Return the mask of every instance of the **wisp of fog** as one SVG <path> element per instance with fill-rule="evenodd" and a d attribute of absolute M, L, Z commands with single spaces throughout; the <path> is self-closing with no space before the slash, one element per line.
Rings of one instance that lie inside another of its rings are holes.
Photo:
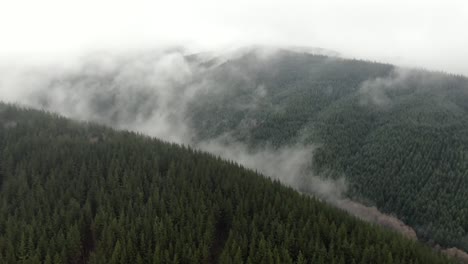
<path fill-rule="evenodd" d="M 313 174 L 311 168 L 315 146 L 298 138 L 296 144 L 278 147 L 266 146 L 252 148 L 228 134 L 206 139 L 197 138 L 189 118 L 189 105 L 203 96 L 217 93 L 226 88 L 218 76 L 212 74 L 212 70 L 225 62 L 253 51 L 259 59 L 268 63 L 268 59 L 276 55 L 277 49 L 243 49 L 223 54 L 207 53 L 191 54 L 179 49 L 164 49 L 148 52 L 123 54 L 95 53 L 66 65 L 33 67 L 24 65 L 1 65 L 0 70 L 0 99 L 30 107 L 55 112 L 74 119 L 100 123 L 119 129 L 136 131 L 168 141 L 192 146 L 238 163 L 279 181 L 302 192 L 312 194 L 357 216 L 369 221 L 382 221 L 376 209 L 354 204 L 346 198 L 347 183 L 344 176 L 333 179 Z M 385 90 L 406 76 L 402 70 L 385 79 L 377 79 L 365 81 L 360 89 L 362 102 L 383 105 L 389 104 L 389 100 L 385 95 Z M 248 103 L 236 106 L 242 108 L 256 108 L 268 91 L 262 85 L 255 85 L 253 96 Z M 227 78 L 251 78 L 240 71 Z M 405 226 L 398 220 L 396 226 Z"/>

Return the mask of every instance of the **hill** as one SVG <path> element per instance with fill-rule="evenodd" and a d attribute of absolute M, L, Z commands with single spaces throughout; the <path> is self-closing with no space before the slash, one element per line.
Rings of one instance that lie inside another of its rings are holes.
<path fill-rule="evenodd" d="M 224 161 L 212 155 L 131 132 L 117 131 L 97 125 L 72 121 L 52 114 L 0 104 L 0 185 L 0 263 L 323 263 L 448 263 L 449 261 L 429 248 L 392 232 L 360 221 L 342 211 L 244 168 L 232 162 Z"/>
<path fill-rule="evenodd" d="M 89 120 L 119 128 L 137 131 L 171 141 L 190 145 L 233 160 L 283 182 L 301 191 L 318 194 L 328 200 L 350 198 L 396 216 L 415 229 L 418 237 L 431 243 L 468 249 L 468 81 L 465 77 L 421 70 L 400 68 L 392 65 L 345 59 L 285 50 L 274 50 L 257 47 L 232 54 L 188 54 L 178 51 L 122 56 L 94 56 L 82 62 L 79 67 L 70 71 L 42 70 L 30 71 L 20 76 L 19 82 L 6 82 L 5 87 L 14 83 L 9 99 L 31 106 L 57 112 L 76 119 Z"/>
<path fill-rule="evenodd" d="M 245 65 L 260 65 L 253 54 L 222 65 L 221 73 L 230 76 L 241 71 L 252 83 L 245 81 L 222 92 L 195 101 L 190 111 L 199 139 L 215 138 L 226 134 L 255 148 L 270 144 L 276 147 L 299 144 L 316 146 L 311 167 L 317 175 L 335 178 L 344 176 L 349 184 L 347 196 L 376 205 L 382 211 L 394 214 L 416 229 L 419 237 L 446 245 L 454 245 L 468 249 L 468 155 L 468 81 L 465 77 L 408 69 L 401 69 L 388 65 L 349 60 L 336 60 L 325 57 L 285 52 L 269 59 L 254 70 Z M 254 108 L 239 108 L 253 98 L 260 84 L 265 96 L 255 98 L 258 102 Z"/>

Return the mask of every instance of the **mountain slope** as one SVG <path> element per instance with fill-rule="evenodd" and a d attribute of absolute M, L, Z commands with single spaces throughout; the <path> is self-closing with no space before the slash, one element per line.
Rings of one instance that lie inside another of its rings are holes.
<path fill-rule="evenodd" d="M 468 132 L 468 80 L 464 77 L 411 69 L 403 69 L 391 65 L 343 59 L 284 50 L 268 50 L 258 47 L 234 54 L 215 55 L 174 52 L 117 57 L 96 57 L 84 62 L 75 70 L 59 72 L 47 78 L 53 70 L 38 71 L 37 78 L 31 77 L 33 71 L 26 72 L 17 86 L 10 88 L 11 82 L 5 82 L 4 88 L 18 93 L 9 99 L 78 119 L 95 121 L 121 129 L 134 130 L 175 142 L 191 145 L 237 161 L 305 192 L 322 193 L 324 189 L 334 198 L 348 197 L 394 215 L 413 227 L 421 239 L 447 246 L 456 246 L 468 250 Z M 343 188 L 317 188 L 317 178 L 327 179 L 327 183 L 346 183 Z"/>
<path fill-rule="evenodd" d="M 7 263 L 272 263 L 448 263 L 447 259 L 435 253 L 429 248 L 394 233 L 358 220 L 313 198 L 304 195 L 231 162 L 227 162 L 208 154 L 129 132 L 119 132 L 99 126 L 71 121 L 51 114 L 0 104 L 1 189 L 0 194 L 0 262 Z"/>
<path fill-rule="evenodd" d="M 350 184 L 349 196 L 374 203 L 382 210 L 395 214 L 415 228 L 419 236 L 426 239 L 433 239 L 444 245 L 455 245 L 468 249 L 468 155 L 468 82 L 467 78 L 415 70 L 394 68 L 386 65 L 356 61 L 345 61 L 301 54 L 282 53 L 267 61 L 257 72 L 245 68 L 245 60 L 255 61 L 255 55 L 226 63 L 223 71 L 243 73 L 256 81 L 245 82 L 201 101 L 196 101 L 191 109 L 193 124 L 201 139 L 216 137 L 226 134 L 253 147 L 270 144 L 278 147 L 298 143 L 316 145 L 312 166 L 316 174 L 337 177 L 344 175 Z M 262 85 L 264 91 L 255 108 L 239 108 L 255 95 L 258 85 Z M 255 66 L 259 62 L 249 62 Z"/>

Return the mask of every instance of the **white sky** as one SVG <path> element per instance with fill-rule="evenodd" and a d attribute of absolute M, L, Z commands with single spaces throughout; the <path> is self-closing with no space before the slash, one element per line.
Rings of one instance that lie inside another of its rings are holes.
<path fill-rule="evenodd" d="M 112 0 L 0 0 L 0 58 L 43 58 L 73 55 L 96 49 L 112 50 L 149 48 L 170 44 L 188 45 L 207 49 L 255 44 L 278 45 L 291 45 L 320 47 L 337 51 L 346 56 L 446 71 L 468 75 L 468 0 L 427 0 L 423 1 L 397 0 L 300 1 L 296 0 L 283 1 L 213 0 L 183 1 L 179 0 L 155 1 L 130 0 L 126 1 Z"/>

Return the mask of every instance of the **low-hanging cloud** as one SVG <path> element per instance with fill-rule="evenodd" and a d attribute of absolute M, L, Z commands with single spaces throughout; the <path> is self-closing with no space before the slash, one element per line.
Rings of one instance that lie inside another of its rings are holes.
<path fill-rule="evenodd" d="M 193 44 L 202 48 L 216 48 L 257 44 L 287 46 L 317 46 L 335 50 L 348 57 L 362 58 L 410 66 L 427 67 L 431 69 L 467 74 L 468 38 L 463 33 L 468 22 L 468 5 L 466 1 L 446 0 L 409 1 L 399 0 L 355 0 L 351 1 L 335 0 L 322 1 L 284 0 L 267 1 L 263 0 L 250 1 L 246 0 L 229 1 L 209 0 L 190 1 L 184 0 L 162 1 L 136 1 L 121 0 L 117 1 L 103 0 L 99 1 L 85 0 L 69 3 L 54 0 L 30 1 L 3 1 L 0 10 L 0 31 L 2 35 L 0 46 L 0 57 L 14 57 L 14 53 L 26 57 L 41 57 L 41 53 L 52 54 L 65 54 L 85 52 L 91 49 L 109 49 L 148 48 L 163 44 Z"/>
<path fill-rule="evenodd" d="M 415 97 L 421 97 L 428 93 L 436 94 L 440 95 L 434 103 L 442 104 L 446 107 L 456 107 L 449 102 L 443 99 L 455 90 L 450 91 L 451 87 L 460 87 L 456 92 L 467 93 L 468 89 L 466 86 L 466 78 L 459 75 L 452 75 L 439 72 L 431 72 L 419 69 L 395 67 L 388 75 L 367 80 L 362 82 L 358 90 L 358 97 L 360 105 L 369 106 L 373 106 L 382 109 L 390 109 L 397 103 L 402 103 L 409 102 L 410 100 L 414 101 Z"/>
<path fill-rule="evenodd" d="M 298 138 L 295 144 L 280 147 L 264 146 L 253 148 L 227 134 L 215 138 L 197 139 L 189 118 L 189 104 L 203 96 L 223 91 L 223 80 L 212 74 L 211 69 L 231 59 L 242 55 L 238 53 L 223 56 L 208 54 L 188 54 L 180 49 L 126 55 L 93 54 L 65 67 L 33 68 L 29 67 L 1 67 L 0 90 L 0 100 L 18 103 L 35 108 L 56 112 L 71 118 L 101 123 L 119 129 L 126 129 L 140 132 L 169 141 L 190 145 L 235 162 L 275 179 L 304 193 L 312 194 L 367 221 L 379 222 L 382 218 L 397 225 L 387 225 L 398 230 L 402 225 L 393 218 L 380 213 L 377 209 L 360 205 L 346 199 L 347 184 L 345 176 L 333 179 L 312 174 L 312 163 L 315 145 L 303 143 L 302 138 Z M 252 83 L 252 97 L 246 102 L 235 107 L 243 109 L 255 109 L 269 92 L 263 83 L 257 84 L 241 71 L 237 71 L 238 78 L 246 78 L 248 84 Z M 390 87 L 390 80 L 380 79 L 363 84 L 362 91 L 372 95 L 374 86 Z M 258 59 L 267 61 L 271 56 L 275 56 L 274 50 L 257 54 Z"/>
<path fill-rule="evenodd" d="M 222 62 L 241 56 L 252 49 L 237 51 L 222 57 L 204 54 L 195 58 L 187 54 L 182 49 L 155 51 L 151 53 L 116 55 L 103 53 L 85 57 L 68 67 L 30 68 L 31 67 L 4 68 L 0 80 L 0 95 L 2 100 L 20 103 L 27 106 L 56 112 L 71 118 L 101 123 L 120 129 L 134 130 L 172 142 L 188 144 L 256 170 L 295 188 L 315 193 L 326 199 L 335 200 L 342 196 L 346 189 L 344 181 L 326 180 L 311 174 L 310 169 L 314 146 L 301 144 L 276 148 L 267 146 L 254 149 L 226 135 L 201 141 L 194 139 L 194 132 L 188 119 L 188 105 L 199 96 L 204 96 L 211 93 L 217 93 L 227 88 L 222 86 L 222 80 L 218 80 L 209 73 L 211 67 L 216 67 Z M 254 85 L 251 98 L 245 102 L 236 106 L 240 109 L 253 109 L 268 94 L 264 84 Z M 266 60 L 275 55 L 276 49 L 255 49 L 258 60 Z M 236 78 L 252 78 L 238 70 Z"/>
<path fill-rule="evenodd" d="M 409 89 L 407 80 L 411 75 L 411 70 L 400 68 L 396 68 L 388 76 L 382 77 L 377 77 L 377 78 L 364 81 L 361 85 L 358 92 L 360 96 L 360 103 L 364 105 L 372 105 L 384 107 L 387 107 L 391 105 L 392 101 L 388 94 L 391 90 L 402 89 Z"/>

